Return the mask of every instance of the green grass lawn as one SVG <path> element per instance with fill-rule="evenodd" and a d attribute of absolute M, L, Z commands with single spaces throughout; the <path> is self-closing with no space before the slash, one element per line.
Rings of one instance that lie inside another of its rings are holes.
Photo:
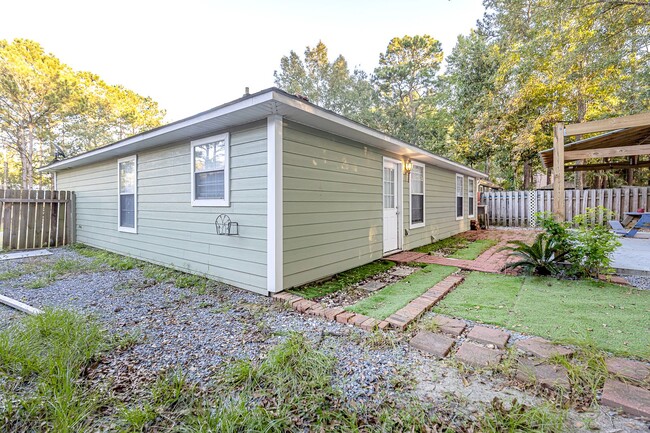
<path fill-rule="evenodd" d="M 650 359 L 650 292 L 601 282 L 583 280 L 571 281 L 540 277 L 519 277 L 473 272 L 433 310 L 439 313 L 502 326 L 523 333 L 541 336 L 559 342 L 593 345 L 598 348 L 618 354 Z"/>
<path fill-rule="evenodd" d="M 372 276 L 388 270 L 395 266 L 394 262 L 380 260 L 337 274 L 331 279 L 321 283 L 315 284 L 311 284 L 295 289 L 289 291 L 300 296 L 307 299 L 315 299 L 337 291 L 350 286 L 366 279 Z"/>
<path fill-rule="evenodd" d="M 497 244 L 497 241 L 490 239 L 486 239 L 482 240 L 477 240 L 468 244 L 468 245 L 454 252 L 454 253 L 448 256 L 451 258 L 461 259 L 468 260 L 474 260 L 484 252 L 490 248 Z"/>
<path fill-rule="evenodd" d="M 446 238 L 414 249 L 413 251 L 427 254 L 433 252 L 441 251 L 447 254 L 450 254 L 464 247 L 470 242 L 463 237 L 459 236 L 451 236 L 453 237 Z"/>
<path fill-rule="evenodd" d="M 406 305 L 411 301 L 425 292 L 425 291 L 457 270 L 457 268 L 432 264 L 398 282 L 392 284 L 374 293 L 370 296 L 345 309 L 347 310 L 372 317 L 376 319 L 382 320 Z"/>

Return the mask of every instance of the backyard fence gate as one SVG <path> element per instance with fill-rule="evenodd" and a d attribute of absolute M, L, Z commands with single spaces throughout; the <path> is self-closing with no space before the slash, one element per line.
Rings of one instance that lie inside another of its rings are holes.
<path fill-rule="evenodd" d="M 498 226 L 525 227 L 535 227 L 535 212 L 553 212 L 553 191 L 540 190 L 538 191 L 507 191 L 487 192 L 481 193 L 481 203 L 487 206 L 487 217 L 490 224 Z M 613 212 L 612 218 L 620 221 L 624 218 L 626 212 L 636 212 L 640 207 L 647 211 L 650 200 L 650 187 L 625 187 L 613 189 L 565 190 L 565 221 L 571 221 L 574 216 L 585 213 L 586 209 L 601 206 Z M 600 213 L 595 216 L 593 223 L 602 224 L 607 223 L 607 215 Z"/>
<path fill-rule="evenodd" d="M 74 242 L 74 215 L 75 197 L 74 192 L 68 191 L 7 190 L 0 189 L 0 226 L 1 250 L 10 250 L 33 249 L 66 245 Z"/>

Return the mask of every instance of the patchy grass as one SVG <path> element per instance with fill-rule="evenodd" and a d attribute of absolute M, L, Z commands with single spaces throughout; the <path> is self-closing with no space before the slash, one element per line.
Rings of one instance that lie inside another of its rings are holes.
<path fill-rule="evenodd" d="M 141 265 L 144 263 L 139 260 L 118 254 L 84 245 L 85 244 L 76 243 L 70 247 L 78 253 L 86 257 L 93 258 L 93 264 L 97 266 L 105 265 L 115 270 L 129 270 Z"/>
<path fill-rule="evenodd" d="M 453 236 L 417 248 L 412 251 L 414 251 L 428 254 L 434 252 L 441 252 L 446 255 L 452 254 L 458 250 L 465 247 L 470 241 L 465 238 L 461 236 Z"/>
<path fill-rule="evenodd" d="M 44 314 L 27 317 L 20 323 L 0 332 L 0 377 L 5 375 L 6 381 L 2 385 L 9 401 L 19 402 L 0 409 L 0 426 L 5 431 L 55 431 L 59 432 L 82 431 L 89 421 L 89 415 L 98 408 L 98 398 L 87 390 L 80 382 L 81 375 L 86 366 L 109 346 L 109 339 L 95 322 L 72 312 L 61 310 L 48 310 Z"/>
<path fill-rule="evenodd" d="M 388 270 L 395 266 L 394 262 L 380 260 L 337 274 L 332 279 L 319 283 L 306 285 L 290 291 L 307 299 L 312 299 L 319 298 L 338 291 L 362 281 L 368 278 Z"/>
<path fill-rule="evenodd" d="M 549 338 L 557 342 L 589 345 L 621 355 L 650 359 L 650 348 L 646 338 L 650 331 L 650 292 L 591 280 L 568 281 L 545 277 L 521 277 L 473 272 L 467 276 L 464 282 L 433 309 L 439 313 L 497 325 L 517 331 Z"/>
<path fill-rule="evenodd" d="M 477 240 L 470 243 L 466 246 L 456 251 L 447 257 L 466 260 L 474 260 L 478 257 L 484 252 L 497 244 L 497 241 L 490 239 L 485 239 L 481 240 Z"/>
<path fill-rule="evenodd" d="M 4 281 L 13 279 L 18 278 L 25 274 L 25 271 L 20 269 L 15 268 L 7 271 L 3 272 L 0 273 L 0 281 Z"/>
<path fill-rule="evenodd" d="M 392 284 L 376 292 L 364 299 L 351 306 L 345 308 L 346 310 L 365 315 L 377 319 L 382 320 L 401 308 L 433 286 L 457 270 L 457 268 L 432 264 L 398 282 Z"/>
<path fill-rule="evenodd" d="M 487 433 L 517 432 L 560 433 L 566 431 L 565 426 L 566 413 L 558 410 L 549 404 L 532 407 L 525 405 L 513 400 L 510 405 L 506 405 L 500 400 L 494 399 L 486 412 L 482 418 L 479 431 Z"/>

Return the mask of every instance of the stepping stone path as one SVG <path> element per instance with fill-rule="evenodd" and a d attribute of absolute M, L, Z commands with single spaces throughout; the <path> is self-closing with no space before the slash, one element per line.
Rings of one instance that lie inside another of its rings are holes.
<path fill-rule="evenodd" d="M 518 341 L 514 344 L 518 349 L 538 357 L 544 359 L 559 355 L 569 357 L 575 352 L 568 348 L 554 344 L 547 340 L 540 337 L 533 337 L 528 339 Z"/>
<path fill-rule="evenodd" d="M 443 335 L 426 331 L 420 331 L 415 337 L 411 339 L 409 343 L 411 346 L 423 351 L 434 355 L 439 358 L 444 358 L 450 351 L 455 342 L 454 339 L 447 337 Z"/>
<path fill-rule="evenodd" d="M 503 351 L 484 347 L 468 341 L 465 341 L 460 347 L 456 354 L 456 359 L 474 368 L 483 368 L 496 365 L 499 363 L 504 353 Z"/>
<path fill-rule="evenodd" d="M 399 268 L 390 272 L 391 275 L 399 277 L 406 277 L 410 275 L 416 271 L 418 269 L 412 268 Z"/>
<path fill-rule="evenodd" d="M 466 327 L 466 323 L 464 321 L 443 316 L 437 315 L 432 320 L 438 327 L 441 332 L 456 337 L 462 334 Z"/>
<path fill-rule="evenodd" d="M 538 384 L 547 389 L 556 389 L 561 388 L 565 390 L 570 390 L 570 384 L 567 369 L 563 366 L 547 364 L 542 361 L 541 362 L 523 358 L 518 360 L 516 379 L 522 382 L 534 384 Z"/>
<path fill-rule="evenodd" d="M 486 327 L 482 326 L 475 326 L 467 335 L 469 339 L 488 345 L 492 345 L 500 349 L 504 349 L 506 344 L 510 337 L 510 335 L 500 330 Z"/>
<path fill-rule="evenodd" d="M 601 404 L 613 408 L 620 409 L 629 414 L 650 419 L 650 391 L 639 387 L 628 384 L 612 379 L 607 379 L 604 385 L 601 400 Z"/>
<path fill-rule="evenodd" d="M 386 282 L 376 281 L 373 280 L 365 283 L 359 286 L 359 288 L 363 289 L 370 292 L 373 292 L 383 288 L 388 284 L 384 283 Z"/>

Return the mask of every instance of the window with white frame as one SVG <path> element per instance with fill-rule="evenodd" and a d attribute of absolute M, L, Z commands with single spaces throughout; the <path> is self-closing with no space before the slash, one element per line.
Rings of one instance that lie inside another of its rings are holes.
<path fill-rule="evenodd" d="M 475 179 L 470 177 L 468 177 L 468 205 L 469 217 L 471 218 L 475 216 L 475 200 L 476 196 L 475 185 Z"/>
<path fill-rule="evenodd" d="M 118 159 L 118 230 L 126 232 L 137 233 L 137 157 L 134 155 L 127 158 Z"/>
<path fill-rule="evenodd" d="M 229 206 L 229 134 L 221 134 L 191 142 L 192 174 L 192 206 Z"/>
<path fill-rule="evenodd" d="M 411 218 L 410 223 L 411 228 L 421 227 L 425 225 L 425 165 L 414 162 L 410 175 L 410 214 Z"/>
<path fill-rule="evenodd" d="M 456 177 L 456 219 L 458 220 L 463 218 L 464 213 L 463 204 L 464 199 L 463 192 L 463 184 L 464 176 L 457 174 Z"/>

